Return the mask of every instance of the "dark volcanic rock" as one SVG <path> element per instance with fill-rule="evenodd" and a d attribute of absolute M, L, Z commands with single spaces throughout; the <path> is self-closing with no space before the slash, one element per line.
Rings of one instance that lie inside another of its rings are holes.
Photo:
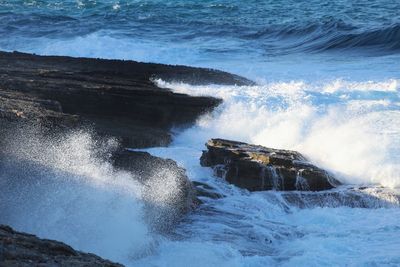
<path fill-rule="evenodd" d="M 86 266 L 86 267 L 93 266 L 123 266 L 101 258 L 93 254 L 80 252 L 61 242 L 39 238 L 33 235 L 14 231 L 10 226 L 0 225 L 0 266 L 18 266 L 22 267 L 35 266 Z"/>
<path fill-rule="evenodd" d="M 220 139 L 210 139 L 206 145 L 209 151 L 204 151 L 201 160 L 201 166 L 213 167 L 216 175 L 220 177 L 224 177 L 227 181 L 237 186 L 253 191 L 269 190 L 273 189 L 278 190 L 290 190 L 317 191 L 330 189 L 341 184 L 327 172 L 309 163 L 305 157 L 299 153 L 295 151 L 273 149 L 244 143 Z"/>
<path fill-rule="evenodd" d="M 13 122 L 24 123 L 34 123 L 32 124 L 40 123 L 48 126 L 61 127 L 64 129 L 69 129 L 77 126 L 79 118 L 75 115 L 67 114 L 63 113 L 59 102 L 52 100 L 45 100 L 32 96 L 28 96 L 22 93 L 2 90 L 0 89 L 0 127 L 3 128 Z"/>
<path fill-rule="evenodd" d="M 52 126 L 70 128 L 72 123 L 79 125 L 83 123 L 92 125 L 99 134 L 109 136 L 119 137 L 124 145 L 132 147 L 143 147 L 167 145 L 171 139 L 169 131 L 172 126 L 184 126 L 195 121 L 198 116 L 210 110 L 219 104 L 221 100 L 209 97 L 194 97 L 183 94 L 174 93 L 170 90 L 157 87 L 151 80 L 155 78 L 161 78 L 168 81 L 180 81 L 192 83 L 240 84 L 250 84 L 251 82 L 241 77 L 216 70 L 135 62 L 131 61 L 109 60 L 48 56 L 38 56 L 29 54 L 0 52 L 0 125 L 13 120 L 30 120 L 48 123 Z"/>
<path fill-rule="evenodd" d="M 160 78 L 167 81 L 178 81 L 196 84 L 232 84 L 243 85 L 252 83 L 241 77 L 216 70 L 125 61 L 33 55 L 29 54 L 0 52 L 0 165 L 5 158 L 13 170 L 22 166 L 22 171 L 27 170 L 27 163 L 34 165 L 30 159 L 26 162 L 17 157 L 17 162 L 12 162 L 8 148 L 15 149 L 14 143 L 22 143 L 16 146 L 19 153 L 25 154 L 24 140 L 32 143 L 31 136 L 41 136 L 37 141 L 48 140 L 49 146 L 53 146 L 52 137 L 57 145 L 58 137 L 69 132 L 78 132 L 82 129 L 87 130 L 97 139 L 101 140 L 105 136 L 119 139 L 121 146 L 136 148 L 167 145 L 171 142 L 170 128 L 175 127 L 184 127 L 191 124 L 202 114 L 211 110 L 222 101 L 211 97 L 193 97 L 156 86 L 152 79 Z M 188 211 L 198 204 L 195 191 L 184 170 L 173 161 L 154 157 L 147 153 L 123 151 L 106 151 L 105 154 L 113 154 L 112 159 L 115 167 L 133 173 L 132 178 L 143 183 L 146 218 L 156 231 L 169 230 Z M 34 236 L 15 232 L 9 227 L 0 227 L 0 266 L 117 266 L 94 255 L 78 252 L 59 242 L 39 239 Z M 30 153 L 46 153 L 32 144 Z M 11 182 L 21 181 L 18 170 L 15 177 L 9 177 Z M 21 178 L 32 178 L 23 171 Z"/>

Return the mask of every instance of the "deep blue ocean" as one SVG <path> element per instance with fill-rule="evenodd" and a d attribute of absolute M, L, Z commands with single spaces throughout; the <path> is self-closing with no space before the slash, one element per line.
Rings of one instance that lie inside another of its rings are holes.
<path fill-rule="evenodd" d="M 357 78 L 366 76 L 358 72 L 364 66 L 366 59 L 377 67 L 367 75 L 391 77 L 396 74 L 399 64 L 398 56 L 400 49 L 400 2 L 387 0 L 373 1 L 163 1 L 105 1 L 74 0 L 66 1 L 4 1 L 0 2 L 0 49 L 35 52 L 41 54 L 53 54 L 128 59 L 176 64 L 184 64 L 220 68 L 255 78 L 268 76 L 298 78 L 297 70 L 292 74 L 293 65 L 302 66 L 310 62 L 312 66 L 322 61 L 326 63 L 307 73 L 311 75 L 323 73 L 329 76 L 332 70 L 340 72 L 344 76 L 349 76 L 349 71 L 357 70 Z M 292 66 L 287 71 L 287 65 Z"/>
<path fill-rule="evenodd" d="M 400 266 L 400 204 L 398 199 L 400 184 L 400 1 L 342 1 L 315 0 L 305 1 L 232 1 L 155 0 L 143 1 L 91 0 L 41 1 L 0 0 L 0 50 L 29 52 L 38 54 L 120 59 L 215 68 L 241 75 L 255 81 L 257 86 L 195 86 L 179 83 L 154 82 L 178 92 L 196 95 L 210 95 L 222 98 L 224 102 L 214 113 L 203 116 L 191 129 L 177 131 L 171 147 L 147 149 L 153 154 L 174 159 L 185 168 L 190 179 L 208 184 L 227 197 L 220 199 L 204 199 L 204 204 L 181 222 L 171 235 L 152 233 L 143 217 L 143 201 L 138 187 L 123 174 L 110 170 L 111 166 L 89 153 L 94 141 L 86 134 L 71 136 L 62 145 L 42 147 L 46 142 L 39 140 L 29 149 L 46 153 L 34 158 L 49 167 L 68 171 L 72 177 L 54 177 L 53 185 L 40 194 L 34 193 L 38 188 L 14 201 L 11 196 L 5 199 L 15 206 L 16 214 L 11 218 L 0 218 L 0 223 L 6 223 L 20 230 L 63 241 L 78 249 L 133 266 Z M 317 164 L 335 173 L 345 185 L 334 192 L 343 197 L 335 198 L 322 195 L 300 207 L 285 200 L 281 193 L 275 191 L 251 193 L 236 188 L 213 176 L 210 170 L 200 167 L 199 158 L 205 142 L 212 137 L 221 137 L 273 147 L 300 151 Z M 178 190 L 174 184 L 163 181 L 153 200 L 161 205 Z M 367 208 L 356 207 L 347 201 L 350 192 L 358 195 Z M 173 174 L 168 174 L 166 181 L 173 181 Z"/>

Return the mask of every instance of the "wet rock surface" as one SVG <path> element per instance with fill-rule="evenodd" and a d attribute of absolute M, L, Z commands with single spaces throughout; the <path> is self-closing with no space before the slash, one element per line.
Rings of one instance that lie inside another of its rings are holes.
<path fill-rule="evenodd" d="M 202 156 L 200 160 L 202 166 L 213 167 L 216 176 L 224 178 L 229 182 L 239 187 L 247 189 L 251 191 L 273 190 L 292 191 L 290 190 L 309 191 L 318 191 L 332 189 L 341 183 L 326 171 L 313 165 L 302 155 L 295 151 L 274 149 L 245 143 L 220 139 L 211 139 L 206 144 L 207 150 L 203 152 Z"/>
<path fill-rule="evenodd" d="M 61 242 L 39 238 L 34 235 L 18 232 L 8 226 L 0 225 L 0 266 L 17 266 L 21 267 L 36 266 L 74 266 L 81 267 L 98 266 L 117 267 L 122 265 L 101 258 L 93 254 L 80 252 Z"/>
<path fill-rule="evenodd" d="M 37 166 L 29 160 L 25 162 L 17 161 L 14 166 L 6 148 L 11 144 L 31 139 L 26 129 L 31 129 L 44 140 L 70 132 L 88 131 L 97 139 L 118 139 L 121 148 L 111 152 L 113 167 L 130 172 L 134 178 L 144 185 L 145 215 L 155 231 L 168 231 L 181 219 L 183 215 L 199 203 L 194 187 L 187 177 L 184 170 L 173 161 L 152 156 L 148 153 L 124 150 L 123 147 L 139 148 L 168 145 L 171 141 L 171 127 L 179 128 L 189 126 L 202 114 L 208 112 L 221 103 L 221 100 L 211 97 L 196 97 L 177 93 L 165 88 L 160 88 L 154 83 L 154 79 L 161 79 L 171 82 L 182 82 L 194 84 L 225 84 L 248 85 L 253 83 L 241 77 L 217 70 L 117 60 L 109 60 L 52 56 L 43 56 L 14 52 L 0 52 L 0 168 L 5 158 L 12 169 L 31 167 L 38 171 L 45 166 Z M 32 235 L 16 232 L 8 226 L 0 226 L 0 266 L 120 266 L 93 255 L 79 252 L 60 242 L 40 239 Z M 13 185 L 13 179 L 30 177 L 6 177 Z M 23 132 L 16 139 L 16 132 Z"/>
<path fill-rule="evenodd" d="M 171 90 L 157 87 L 152 80 L 158 78 L 168 81 L 178 81 L 196 84 L 208 83 L 223 84 L 251 84 L 251 82 L 241 77 L 216 70 L 129 61 L 31 55 L 33 54 L 0 52 L 0 126 L 16 120 L 20 121 L 39 122 L 52 127 L 69 128 L 83 124 L 92 126 L 99 135 L 118 137 L 125 146 L 134 147 L 165 146 L 172 140 L 169 130 L 173 127 L 183 127 L 195 121 L 198 116 L 212 109 L 222 101 L 211 97 L 193 97 L 185 94 L 173 93 Z"/>

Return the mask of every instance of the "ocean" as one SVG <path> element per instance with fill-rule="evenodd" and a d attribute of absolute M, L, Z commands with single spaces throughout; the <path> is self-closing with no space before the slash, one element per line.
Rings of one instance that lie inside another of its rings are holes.
<path fill-rule="evenodd" d="M 44 55 L 63 55 L 187 65 L 219 69 L 243 76 L 257 82 L 250 86 L 192 85 L 176 82 L 154 81 L 160 86 L 191 95 L 217 96 L 225 101 L 215 111 L 202 117 L 190 129 L 174 129 L 175 135 L 170 147 L 146 149 L 154 155 L 173 159 L 186 169 L 190 179 L 208 184 L 226 197 L 219 199 L 203 199 L 204 203 L 184 219 L 170 235 L 154 234 L 142 219 L 143 205 L 137 185 L 122 173 L 115 173 L 110 165 L 90 153 L 94 143 L 90 136 L 83 134 L 68 137 L 63 144 L 51 147 L 40 159 L 49 168 L 67 170 L 71 177 L 59 177 L 37 191 L 38 187 L 27 188 L 23 195 L 14 202 L 16 213 L 12 218 L 0 218 L 0 223 L 7 223 L 19 230 L 62 241 L 78 249 L 132 266 L 400 266 L 400 205 L 398 197 L 400 185 L 400 2 L 387 0 L 367 1 L 288 1 L 237 1 L 151 0 L 147 1 L 85 0 L 68 1 L 32 0 L 0 0 L 0 50 L 29 52 Z M 214 177 L 211 170 L 200 166 L 199 158 L 207 140 L 214 137 L 232 139 L 276 148 L 296 150 L 304 154 L 314 163 L 334 173 L 346 185 L 333 190 L 340 197 L 329 197 L 320 192 L 317 201 L 297 192 L 299 198 L 307 199 L 302 207 L 286 200 L 282 192 L 273 191 L 249 193 Z M 359 196 L 363 205 L 345 201 L 350 191 Z M 160 197 L 161 206 L 164 194 L 173 194 L 176 189 L 170 185 Z M 39 140 L 31 149 L 44 146 Z"/>

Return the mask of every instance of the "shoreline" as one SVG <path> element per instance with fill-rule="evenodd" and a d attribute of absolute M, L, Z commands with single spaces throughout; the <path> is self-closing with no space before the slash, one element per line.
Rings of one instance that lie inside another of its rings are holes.
<path fill-rule="evenodd" d="M 181 219 L 183 215 L 200 203 L 196 196 L 197 192 L 185 173 L 173 160 L 159 158 L 144 152 L 128 151 L 124 148 L 145 148 L 163 146 L 168 146 L 171 141 L 171 127 L 183 128 L 191 126 L 199 116 L 212 110 L 221 103 L 220 99 L 209 97 L 198 97 L 175 93 L 168 89 L 157 87 L 152 81 L 155 77 L 168 81 L 177 81 L 196 84 L 210 83 L 219 84 L 250 84 L 250 80 L 234 75 L 216 70 L 128 61 L 50 56 L 40 56 L 16 52 L 0 52 L 0 166 L 4 172 L 8 169 L 25 171 L 32 167 L 31 176 L 35 174 L 35 168 L 42 168 L 43 161 L 36 163 L 30 152 L 41 151 L 46 154 L 45 150 L 77 132 L 89 133 L 95 141 L 117 139 L 119 144 L 109 152 L 111 156 L 110 162 L 115 170 L 127 171 L 134 177 L 140 177 L 140 182 L 145 184 L 160 172 L 174 173 L 180 190 L 167 207 L 161 208 L 148 203 L 146 209 L 150 220 L 165 222 L 161 225 L 150 225 L 154 231 L 167 231 Z M 114 266 L 114 264 L 76 251 L 69 247 L 76 260 L 69 257 L 64 258 L 48 249 L 41 251 L 38 247 L 24 248 L 26 242 L 40 243 L 51 248 L 55 241 L 42 240 L 30 235 L 16 232 L 7 226 L 1 227 L 3 235 L 0 239 L 4 252 L 0 256 L 0 261 L 11 262 L 58 262 L 67 264 L 69 260 L 74 260 L 76 264 L 83 264 L 87 261 L 92 261 L 105 266 Z M 144 191 L 145 198 L 152 191 L 151 186 Z M 24 153 L 14 152 L 16 146 Z M 39 146 L 30 147 L 32 142 L 36 142 Z M 46 179 L 39 176 L 36 179 Z M 30 255 L 24 255 L 23 250 Z M 18 252 L 12 253 L 13 248 Z"/>
<path fill-rule="evenodd" d="M 172 92 L 171 90 L 157 87 L 151 80 L 156 77 L 168 81 L 179 81 L 197 84 L 210 83 L 238 85 L 252 83 L 244 78 L 215 70 L 129 61 L 49 56 L 39 56 L 16 52 L 12 53 L 0 52 L 0 131 L 0 167 L 4 167 L 3 163 L 17 164 L 21 170 L 31 167 L 12 158 L 8 152 L 10 142 L 14 137 L 19 148 L 24 148 L 24 142 L 38 136 L 30 135 L 29 127 L 33 127 L 33 132 L 43 138 L 35 141 L 42 145 L 34 148 L 47 152 L 46 148 L 55 144 L 50 138 L 57 136 L 86 130 L 97 140 L 117 139 L 120 143 L 115 150 L 105 151 L 111 155 L 110 165 L 117 170 L 126 171 L 141 178 L 139 182 L 147 186 L 147 181 L 153 178 L 156 172 L 168 171 L 178 176 L 180 192 L 169 207 L 161 209 L 158 206 L 146 203 L 149 212 L 146 216 L 153 216 L 158 223 L 161 218 L 167 217 L 162 225 L 149 225 L 157 232 L 167 232 L 189 212 L 202 203 L 201 198 L 217 199 L 226 197 L 217 193 L 207 184 L 189 180 L 185 171 L 175 161 L 154 156 L 148 153 L 124 149 L 128 148 L 137 149 L 165 146 L 169 146 L 171 139 L 171 127 L 183 128 L 190 127 L 201 116 L 211 111 L 221 103 L 221 99 L 210 97 L 199 97 Z M 327 198 L 335 200 L 335 205 L 343 205 L 351 207 L 372 208 L 364 200 L 380 202 L 379 197 L 368 197 L 368 192 L 361 188 L 350 189 L 346 192 L 327 191 L 319 193 L 311 192 L 282 192 L 282 197 L 286 202 L 299 207 L 325 206 L 320 200 Z M 237 163 L 245 167 L 246 172 L 259 179 L 259 166 L 279 159 L 279 168 L 288 169 L 293 167 L 291 155 L 298 152 L 292 151 L 289 158 L 275 158 L 268 154 L 259 154 L 260 147 L 241 143 L 241 145 L 251 146 L 249 151 L 235 152 L 233 156 L 247 154 L 252 155 L 251 160 L 243 156 Z M 225 140 L 228 153 L 234 147 L 229 140 Z M 238 166 L 222 166 L 219 161 L 215 166 L 231 169 Z M 32 158 L 30 154 L 26 159 L 28 163 Z M 263 189 L 266 176 L 262 176 Z M 221 149 L 221 145 L 217 144 L 214 148 Z M 94 154 L 105 152 L 100 149 Z M 10 236 L 0 240 L 9 240 Z M 314 169 L 318 167 L 306 165 Z M 18 134 L 22 139 L 15 138 Z M 220 172 L 221 177 L 226 175 Z M 217 175 L 219 170 L 215 168 Z"/>

